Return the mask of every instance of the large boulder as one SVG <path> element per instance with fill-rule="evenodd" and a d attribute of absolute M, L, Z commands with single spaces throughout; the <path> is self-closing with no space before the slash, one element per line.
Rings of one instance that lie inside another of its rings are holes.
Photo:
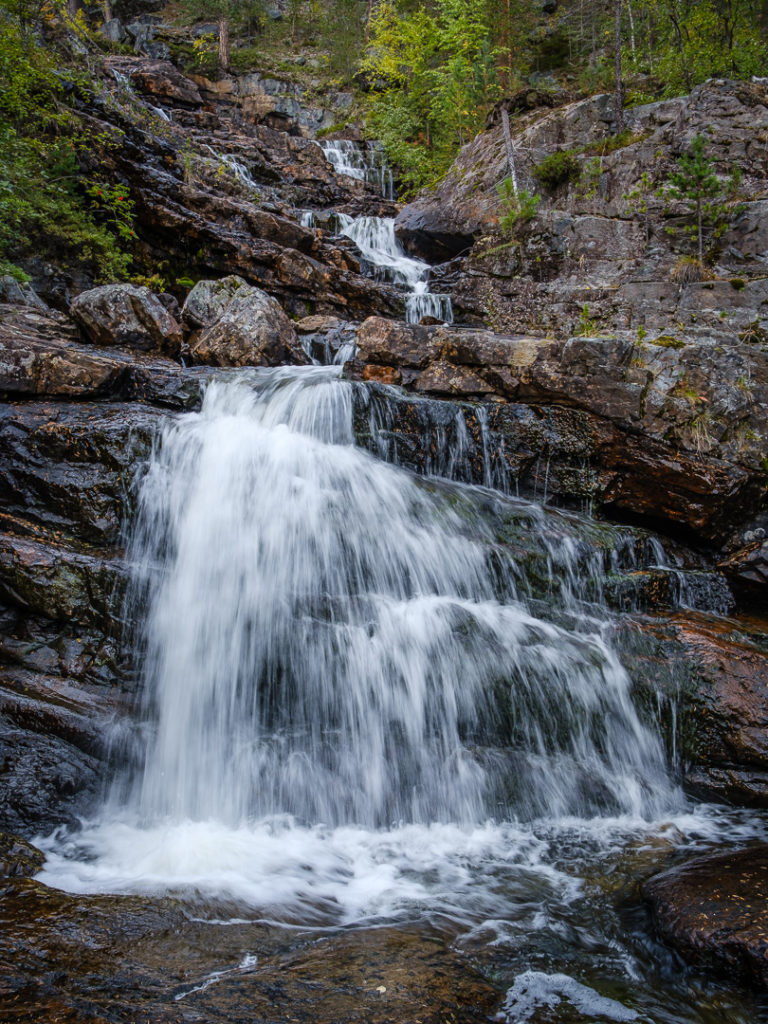
<path fill-rule="evenodd" d="M 762 988 L 768 988 L 768 960 L 766 938 L 768 923 L 768 846 L 762 845 L 730 853 L 701 857 L 652 878 L 643 885 L 643 895 L 651 907 L 655 923 L 663 938 L 677 949 L 687 960 L 742 977 Z"/>
<path fill-rule="evenodd" d="M 146 287 L 127 284 L 111 284 L 98 287 L 82 293 L 73 301 L 70 311 L 88 339 L 98 346 L 121 346 L 146 351 L 161 351 L 170 355 L 178 355 L 182 339 L 180 326 L 157 296 Z"/>
<path fill-rule="evenodd" d="M 218 281 L 201 281 L 191 290 L 181 314 L 185 324 L 193 330 L 188 347 L 193 362 L 219 366 L 274 366 L 284 364 L 306 364 L 310 361 L 299 341 L 293 325 L 277 301 L 258 288 L 249 285 L 240 277 L 232 275 Z"/>

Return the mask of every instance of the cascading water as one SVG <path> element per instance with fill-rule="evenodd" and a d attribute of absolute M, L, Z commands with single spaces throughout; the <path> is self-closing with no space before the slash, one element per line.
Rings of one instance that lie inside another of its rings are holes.
<path fill-rule="evenodd" d="M 41 880 L 75 892 L 179 892 L 194 900 L 211 925 L 254 918 L 320 928 L 403 920 L 442 921 L 467 944 L 527 950 L 539 942 L 535 971 L 527 954 L 509 991 L 504 1020 L 517 1023 L 562 999 L 602 1020 L 646 1019 L 562 972 L 586 973 L 578 952 L 600 949 L 600 970 L 626 985 L 642 977 L 647 948 L 623 939 L 599 886 L 594 896 L 582 878 L 615 862 L 621 851 L 685 837 L 690 845 L 718 832 L 710 817 L 691 812 L 668 773 L 660 738 L 642 722 L 631 702 L 629 680 L 613 651 L 606 613 L 578 598 L 580 580 L 599 566 L 573 537 L 574 521 L 482 489 L 418 478 L 353 446 L 353 384 L 341 380 L 339 366 L 227 372 L 208 386 L 201 412 L 170 420 L 142 480 L 138 521 L 128 553 L 133 568 L 132 614 L 143 620 L 145 758 L 135 775 L 121 781 L 97 818 L 76 831 L 36 840 L 49 854 Z M 730 820 L 730 837 L 755 830 Z M 537 550 L 526 566 L 524 538 Z M 515 527 L 519 543 L 504 543 Z"/>
<path fill-rule="evenodd" d="M 451 301 L 447 295 L 435 294 L 428 291 L 430 267 L 422 261 L 407 256 L 395 234 L 394 219 L 368 216 L 353 218 L 345 214 L 338 214 L 340 233 L 350 238 L 360 251 L 364 259 L 374 268 L 374 272 L 378 278 L 403 287 L 407 291 L 406 306 L 406 323 L 419 323 L 423 317 L 429 316 L 448 323 L 453 321 Z"/>
<path fill-rule="evenodd" d="M 319 143 L 326 158 L 332 165 L 337 173 L 359 180 L 367 181 L 377 186 L 381 191 L 384 199 L 394 200 L 394 184 L 391 168 L 387 165 L 383 148 L 380 143 L 372 142 L 360 144 L 350 140 L 325 140 Z"/>

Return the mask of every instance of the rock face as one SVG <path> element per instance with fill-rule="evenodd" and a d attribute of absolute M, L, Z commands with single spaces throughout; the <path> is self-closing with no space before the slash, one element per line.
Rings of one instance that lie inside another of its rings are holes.
<path fill-rule="evenodd" d="M 268 99 L 264 80 L 226 79 L 198 84 L 182 75 L 171 63 L 139 57 L 109 57 L 105 65 L 105 84 L 114 96 L 92 112 L 94 137 L 111 138 L 116 128 L 122 134 L 120 147 L 95 148 L 90 158 L 102 177 L 108 174 L 129 187 L 137 232 L 150 276 L 160 262 L 179 296 L 190 280 L 236 274 L 278 299 L 291 315 L 336 314 L 348 319 L 380 312 L 401 316 L 404 306 L 403 295 L 393 286 L 375 281 L 362 273 L 354 245 L 333 235 L 301 226 L 299 210 L 332 208 L 351 214 L 394 215 L 395 208 L 373 185 L 336 174 L 315 141 L 277 129 L 244 104 Z M 41 268 L 30 268 L 42 294 L 61 309 L 68 305 L 77 282 L 50 281 Z"/>
<path fill-rule="evenodd" d="M 744 978 L 763 989 L 768 988 L 768 847 L 762 845 L 727 854 L 700 858 L 651 878 L 643 887 L 643 895 L 651 907 L 655 923 L 662 937 L 680 952 L 686 960 Z"/>
<path fill-rule="evenodd" d="M 694 89 L 691 95 L 626 110 L 627 131 L 620 139 L 612 135 L 612 97 L 600 96 L 551 108 L 520 109 L 511 120 L 519 181 L 542 198 L 535 217 L 506 236 L 497 224 L 504 211 L 495 186 L 509 173 L 502 131 L 498 121 L 464 148 L 439 187 L 405 207 L 397 216 L 396 231 L 410 250 L 428 259 L 444 261 L 465 253 L 469 242 L 475 243 L 466 258 L 454 259 L 433 273 L 433 289 L 451 293 L 455 313 L 461 322 L 493 326 L 497 331 L 527 333 L 574 333 L 585 318 L 598 330 L 631 329 L 675 334 L 699 326 L 735 341 L 742 334 L 757 342 L 765 328 L 765 270 L 768 205 L 764 199 L 768 162 L 768 89 L 765 83 L 708 82 Z M 737 203 L 730 206 L 727 232 L 718 240 L 707 234 L 708 280 L 687 281 L 674 277 L 679 260 L 690 253 L 685 206 L 663 194 L 679 158 L 699 132 L 707 136 L 707 152 L 723 182 L 736 163 L 744 174 Z M 572 152 L 581 171 L 577 179 L 545 188 L 533 175 L 541 159 L 560 151 Z"/>
<path fill-rule="evenodd" d="M 172 356 L 178 354 L 182 340 L 180 327 L 157 296 L 146 287 L 127 284 L 114 284 L 102 286 L 82 293 L 72 303 L 71 314 L 83 330 L 86 337 L 96 345 L 106 346 L 115 345 L 146 351 L 158 351 Z"/>
<path fill-rule="evenodd" d="M 650 582 L 644 573 L 609 580 L 607 588 L 620 608 L 653 612 L 623 621 L 616 641 L 634 685 L 636 698 L 651 717 L 663 721 L 670 751 L 686 789 L 698 798 L 741 806 L 768 807 L 768 642 L 761 623 L 742 622 L 721 616 L 731 611 L 722 578 L 672 571 L 671 578 L 685 588 L 678 595 L 678 610 L 669 615 L 669 595 L 659 588 L 669 582 L 658 579 L 649 593 Z"/>
<path fill-rule="evenodd" d="M 612 515 L 640 517 L 670 531 L 681 530 L 721 544 L 765 507 L 763 427 L 768 410 L 768 355 L 754 346 L 688 332 L 682 339 L 650 335 L 642 341 L 628 333 L 563 339 L 497 335 L 489 331 L 407 325 L 372 317 L 358 330 L 358 354 L 350 369 L 360 379 L 400 384 L 421 395 L 487 403 L 480 419 L 475 406 L 461 408 L 471 438 L 493 464 L 478 467 L 478 481 L 490 479 L 526 495 L 547 494 L 549 499 L 576 506 L 586 498 Z M 408 400 L 392 400 L 392 434 L 412 435 L 410 427 L 396 418 L 408 415 Z M 423 418 L 425 406 L 414 411 Z"/>
<path fill-rule="evenodd" d="M 127 349 L 82 346 L 75 324 L 60 314 L 34 307 L 0 306 L 0 390 L 8 401 L 0 406 L 0 802 L 2 827 L 28 834 L 68 821 L 102 793 L 111 722 L 134 683 L 122 646 L 121 595 L 125 582 L 120 533 L 133 501 L 132 484 L 164 416 L 199 401 L 201 376 L 211 371 L 183 368 L 169 359 Z"/>
<path fill-rule="evenodd" d="M 260 289 L 250 286 L 239 277 L 231 276 L 216 282 L 202 281 L 193 288 L 185 303 L 182 315 L 185 323 L 193 329 L 189 344 L 190 355 L 195 362 L 218 366 L 277 365 L 288 363 L 306 364 L 310 360 L 299 343 L 295 329 L 277 302 Z"/>

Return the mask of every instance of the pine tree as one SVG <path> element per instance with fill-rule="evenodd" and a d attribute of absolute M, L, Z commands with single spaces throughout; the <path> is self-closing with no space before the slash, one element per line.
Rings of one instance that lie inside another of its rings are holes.
<path fill-rule="evenodd" d="M 670 178 L 670 185 L 667 190 L 668 195 L 684 202 L 695 216 L 696 224 L 695 228 L 691 233 L 698 246 L 698 259 L 703 262 L 703 234 L 705 222 L 713 223 L 722 215 L 724 204 L 715 200 L 723 197 L 723 187 L 715 172 L 713 163 L 705 155 L 706 140 L 703 135 L 697 135 L 691 143 L 690 150 L 678 159 L 678 169 Z"/>

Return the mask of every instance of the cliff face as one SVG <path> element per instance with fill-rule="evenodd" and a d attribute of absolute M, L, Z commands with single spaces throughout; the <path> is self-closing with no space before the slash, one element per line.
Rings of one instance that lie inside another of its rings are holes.
<path fill-rule="evenodd" d="M 765 83 L 708 82 L 681 97 L 626 110 L 627 131 L 618 139 L 611 135 L 613 98 L 601 95 L 557 108 L 541 108 L 511 116 L 514 151 L 521 185 L 543 197 L 536 216 L 510 237 L 499 232 L 498 219 L 502 210 L 495 186 L 509 174 L 502 128 L 497 124 L 465 146 L 445 180 L 430 194 L 405 207 L 397 217 L 397 231 L 407 246 L 435 258 L 457 257 L 435 275 L 451 292 L 458 319 L 503 331 L 575 333 L 586 305 L 589 324 L 597 328 L 696 333 L 703 330 L 734 339 L 742 333 L 757 341 L 765 329 L 766 271 L 768 241 L 768 88 Z M 685 206 L 664 194 L 679 159 L 699 133 L 706 138 L 706 155 L 723 178 L 737 165 L 742 170 L 737 203 L 731 204 L 726 231 L 718 240 L 705 233 L 712 280 L 689 281 L 672 275 L 681 256 L 692 252 Z M 580 178 L 547 189 L 533 175 L 543 159 L 557 151 L 570 151 L 578 162 Z"/>

